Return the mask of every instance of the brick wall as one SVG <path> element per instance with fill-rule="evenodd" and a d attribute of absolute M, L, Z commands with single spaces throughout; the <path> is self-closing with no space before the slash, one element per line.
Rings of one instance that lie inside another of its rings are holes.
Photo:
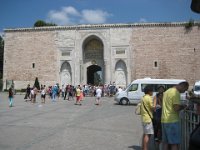
<path fill-rule="evenodd" d="M 34 81 L 37 76 L 41 84 L 43 83 L 55 81 L 56 77 L 56 72 L 60 72 L 58 71 L 57 62 L 57 52 L 55 47 L 54 36 L 54 32 L 44 31 L 37 32 L 33 31 L 35 32 L 19 32 L 9 33 L 11 32 L 6 33 L 5 42 L 4 65 L 4 83 L 6 79 L 8 80 L 12 80 L 16 81 L 15 83 L 16 87 L 23 87 L 25 88 L 27 83 L 32 83 L 32 85 Z M 35 68 L 33 68 L 33 67 L 33 62 L 35 66 Z"/>
<path fill-rule="evenodd" d="M 187 79 L 192 85 L 196 80 L 200 80 L 200 47 L 200 28 L 197 26 L 192 27 L 191 30 L 186 30 L 184 26 L 171 26 L 167 27 L 138 27 L 134 28 L 131 40 L 132 46 L 133 55 L 133 59 L 135 66 L 135 70 L 132 70 L 132 78 L 134 79 L 146 77 L 157 78 L 168 78 Z M 157 62 L 157 67 L 155 67 L 155 62 Z"/>

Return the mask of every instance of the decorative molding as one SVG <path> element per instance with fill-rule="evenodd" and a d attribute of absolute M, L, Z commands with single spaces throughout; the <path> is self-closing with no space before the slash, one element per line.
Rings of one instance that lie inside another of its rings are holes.
<path fill-rule="evenodd" d="M 170 23 L 141 23 L 123 24 L 95 24 L 81 25 L 63 26 L 57 26 L 43 27 L 25 28 L 20 28 L 8 29 L 4 29 L 5 32 L 25 32 L 42 31 L 47 31 L 64 30 L 80 30 L 85 29 L 83 30 L 90 29 L 98 29 L 115 28 L 125 28 L 142 27 L 169 27 L 186 26 L 184 25 L 188 22 L 172 22 Z M 194 22 L 194 25 L 199 25 L 200 23 L 200 22 Z"/>

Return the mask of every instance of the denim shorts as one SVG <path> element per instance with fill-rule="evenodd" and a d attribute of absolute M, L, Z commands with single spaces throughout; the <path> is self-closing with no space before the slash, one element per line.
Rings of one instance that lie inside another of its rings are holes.
<path fill-rule="evenodd" d="M 168 144 L 180 144 L 181 140 L 181 139 L 180 123 L 178 122 L 174 122 L 176 123 L 162 123 L 162 141 Z"/>

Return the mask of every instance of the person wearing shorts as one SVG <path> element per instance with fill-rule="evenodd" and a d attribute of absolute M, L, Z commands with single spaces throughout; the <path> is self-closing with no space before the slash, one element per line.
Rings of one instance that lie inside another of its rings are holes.
<path fill-rule="evenodd" d="M 179 145 L 181 141 L 180 120 L 179 117 L 179 111 L 185 108 L 186 106 L 187 105 L 182 105 L 180 101 L 180 93 L 184 93 L 188 88 L 189 86 L 188 82 L 184 81 L 173 87 L 164 92 L 162 106 L 162 113 L 161 117 L 162 129 L 162 135 L 163 149 L 166 150 L 179 150 Z"/>
<path fill-rule="evenodd" d="M 100 87 L 98 86 L 96 90 L 96 105 L 100 105 L 100 100 L 102 93 L 102 91 Z"/>
<path fill-rule="evenodd" d="M 154 133 L 152 120 L 153 116 L 152 111 L 153 113 L 153 102 L 152 98 L 153 92 L 153 88 L 150 86 L 146 86 L 144 90 L 145 95 L 142 97 L 141 104 L 141 116 L 143 128 L 143 133 L 142 146 L 142 150 L 148 150 L 148 147 L 151 135 L 155 134 Z"/>

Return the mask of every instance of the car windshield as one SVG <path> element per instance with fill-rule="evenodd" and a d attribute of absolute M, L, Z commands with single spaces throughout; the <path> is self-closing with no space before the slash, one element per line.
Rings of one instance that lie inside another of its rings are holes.
<path fill-rule="evenodd" d="M 130 83 L 125 89 L 125 91 L 127 91 L 131 85 Z"/>

